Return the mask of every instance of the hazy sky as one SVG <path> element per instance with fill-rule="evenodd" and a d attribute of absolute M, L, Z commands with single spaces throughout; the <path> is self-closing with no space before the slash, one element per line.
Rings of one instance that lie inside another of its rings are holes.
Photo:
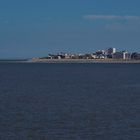
<path fill-rule="evenodd" d="M 140 52 L 140 0 L 0 0 L 0 58 L 13 58 L 22 57 L 43 56 L 49 53 L 54 53 L 62 51 L 65 52 L 81 53 L 86 52 L 92 52 L 101 49 L 105 49 L 109 47 L 115 47 L 120 50 L 138 51 Z"/>

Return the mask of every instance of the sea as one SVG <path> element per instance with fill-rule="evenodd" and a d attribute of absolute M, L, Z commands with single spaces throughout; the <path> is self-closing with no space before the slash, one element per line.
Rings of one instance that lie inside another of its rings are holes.
<path fill-rule="evenodd" d="M 1 62 L 0 65 L 0 140 L 140 140 L 140 64 L 73 64 L 55 64 L 39 63 Z"/>

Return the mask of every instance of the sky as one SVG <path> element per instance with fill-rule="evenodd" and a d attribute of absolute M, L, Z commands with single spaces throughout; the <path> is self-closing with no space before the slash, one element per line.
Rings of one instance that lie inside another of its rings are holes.
<path fill-rule="evenodd" d="M 140 10 L 139 6 L 140 4 L 140 0 L 0 0 L 0 58 L 19 58 L 40 57 L 45 56 L 49 53 L 67 52 L 68 53 L 87 53 L 109 48 L 114 47 L 120 50 L 136 51 L 140 52 Z"/>

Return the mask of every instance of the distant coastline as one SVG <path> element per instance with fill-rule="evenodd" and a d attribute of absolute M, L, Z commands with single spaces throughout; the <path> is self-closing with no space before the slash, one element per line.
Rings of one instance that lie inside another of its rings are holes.
<path fill-rule="evenodd" d="M 0 63 L 14 63 L 27 62 L 30 60 L 28 59 L 0 59 Z"/>
<path fill-rule="evenodd" d="M 31 58 L 32 57 L 21 59 L 15 59 L 17 58 L 11 59 L 0 59 L 0 63 L 125 63 L 129 64 L 128 63 L 132 64 L 136 63 L 140 63 L 140 53 L 138 52 L 119 51 L 116 48 L 109 48 L 106 50 L 99 50 L 95 52 L 81 54 L 77 54 L 67 53 L 62 52 L 55 54 L 45 54 L 47 55 L 43 57 L 39 57 Z"/>
<path fill-rule="evenodd" d="M 140 60 L 125 60 L 121 59 L 123 60 L 108 59 L 34 59 L 27 61 L 30 63 L 117 63 L 115 64 L 120 63 L 135 64 L 136 63 L 140 64 Z"/>
<path fill-rule="evenodd" d="M 140 63 L 140 53 L 136 52 L 121 51 L 117 51 L 117 49 L 115 48 L 109 48 L 106 50 L 99 50 L 95 52 L 80 54 L 71 54 L 62 52 L 55 54 L 49 54 L 44 57 L 36 58 L 32 58 L 31 62 L 37 62 L 54 63 Z"/>
<path fill-rule="evenodd" d="M 11 59 L 7 60 L 0 60 L 0 63 L 55 63 L 53 64 L 58 63 L 94 63 L 92 64 L 97 63 L 103 63 L 118 64 L 120 63 L 125 64 L 140 64 L 140 60 L 127 60 L 119 59 L 121 60 L 116 59 L 118 60 L 112 59 L 41 59 L 38 58 L 34 59 L 24 59 L 20 60 L 22 59 L 15 60 Z"/>

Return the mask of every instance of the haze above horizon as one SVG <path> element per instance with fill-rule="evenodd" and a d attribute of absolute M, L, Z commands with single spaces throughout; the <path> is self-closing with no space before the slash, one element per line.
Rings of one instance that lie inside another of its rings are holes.
<path fill-rule="evenodd" d="M 140 10 L 139 6 L 140 4 L 140 0 L 74 0 L 26 0 L 22 1 L 16 0 L 1 0 L 0 3 L 0 58 L 22 58 L 31 57 L 44 56 L 49 53 L 63 52 L 74 53 L 78 53 L 93 52 L 102 49 L 106 49 L 110 47 L 114 47 L 121 50 L 136 51 L 140 52 L 140 42 L 139 38 L 140 34 Z"/>

